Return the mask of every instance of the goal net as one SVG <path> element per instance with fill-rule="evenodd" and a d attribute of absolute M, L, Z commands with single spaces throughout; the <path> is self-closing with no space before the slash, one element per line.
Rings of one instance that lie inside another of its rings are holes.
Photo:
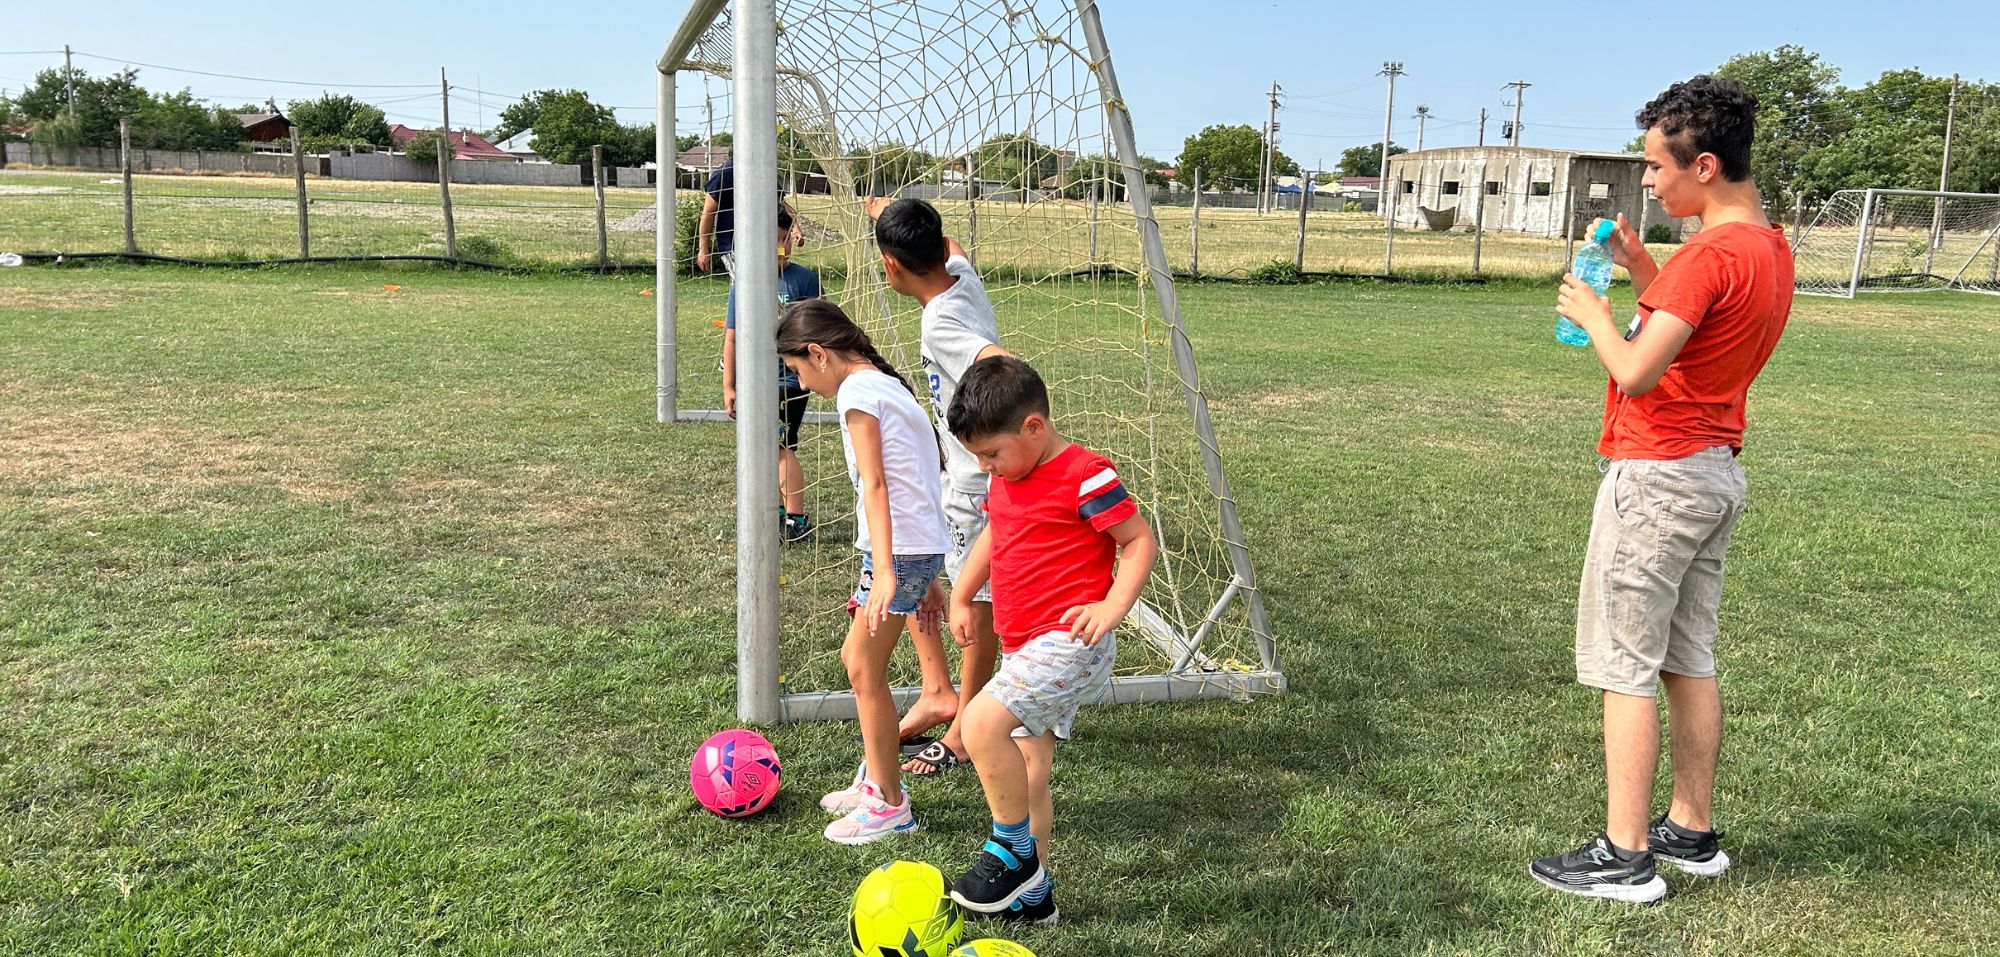
<path fill-rule="evenodd" d="M 818 271 L 827 296 L 843 306 L 925 398 L 918 351 L 920 306 L 886 287 L 864 205 L 871 195 L 932 201 L 987 283 L 1005 348 L 1031 362 L 1049 384 L 1056 424 L 1068 437 L 1113 459 L 1159 536 L 1163 551 L 1139 606 L 1119 634 L 1119 672 L 1108 694 L 1114 700 L 1165 700 L 1281 691 L 1284 683 L 1199 378 L 1094 5 L 1084 2 L 877 2 L 858 0 L 764 0 L 760 3 L 697 2 L 661 60 L 660 223 L 673 223 L 675 100 L 681 87 L 724 91 L 700 106 L 731 118 L 736 210 L 735 261 L 738 288 L 775 288 L 776 194 L 794 211 L 804 239 L 791 258 Z M 774 425 L 777 404 L 771 343 L 776 297 L 739 298 L 738 415 L 739 711 L 750 720 L 812 720 L 853 714 L 838 650 L 848 624 L 847 601 L 858 574 L 853 497 L 829 401 L 816 397 L 798 451 L 813 539 L 779 545 Z M 661 419 L 717 421 L 725 282 L 701 277 L 675 284 L 671 250 L 661 236 Z M 891 670 L 905 700 L 919 678 L 907 640 Z M 678 199 L 699 201 L 690 170 Z M 714 503 L 719 523 L 730 506 Z"/>
<path fill-rule="evenodd" d="M 1928 191 L 1871 189 L 1837 191 L 1795 241 L 1796 291 L 1805 294 L 1851 297 L 1858 293 L 1955 289 L 2000 294 L 2000 195 Z"/>

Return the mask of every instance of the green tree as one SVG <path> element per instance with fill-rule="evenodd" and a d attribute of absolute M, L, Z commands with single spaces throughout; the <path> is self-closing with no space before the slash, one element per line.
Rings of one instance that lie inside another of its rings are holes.
<path fill-rule="evenodd" d="M 455 147 L 438 130 L 426 130 L 417 134 L 404 148 L 405 155 L 413 162 L 421 166 L 436 167 L 439 161 L 439 152 L 441 148 L 449 152 L 452 157 L 456 155 Z"/>
<path fill-rule="evenodd" d="M 245 130 L 234 114 L 215 109 L 194 99 L 190 91 L 184 88 L 176 93 L 158 95 L 139 109 L 133 117 L 132 138 L 134 147 L 174 150 L 231 150 L 239 148 L 245 138 Z"/>
<path fill-rule="evenodd" d="M 386 117 L 380 109 L 347 95 L 330 93 L 313 100 L 295 100 L 288 103 L 286 113 L 307 148 L 324 149 L 332 145 L 365 143 L 378 148 L 389 148 L 392 144 Z"/>
<path fill-rule="evenodd" d="M 1337 168 L 1341 176 L 1359 176 L 1372 177 L 1381 175 L 1382 145 L 1379 141 L 1360 146 L 1353 147 L 1343 151 Z M 1392 139 L 1389 144 L 1389 155 L 1393 156 L 1409 152 L 1405 147 L 1395 144 Z"/>
<path fill-rule="evenodd" d="M 982 180 L 997 180 L 1010 190 L 1042 188 L 1042 184 L 1057 176 L 1063 168 L 1062 159 L 1054 149 L 1024 133 L 997 134 L 982 143 L 972 152 L 976 175 Z"/>
<path fill-rule="evenodd" d="M 1809 199 L 1822 198 L 1839 189 L 1889 188 L 1934 189 L 1937 183 L 1950 79 L 1927 76 L 1915 69 L 1887 71 L 1863 88 L 1838 90 L 1816 121 L 1828 128 L 1826 140 L 1800 158 L 1798 183 Z"/>
<path fill-rule="evenodd" d="M 115 146 L 119 143 L 119 117 L 134 117 L 152 101 L 152 97 L 137 83 L 137 70 L 126 69 L 101 77 L 93 77 L 80 70 L 45 69 L 39 72 L 32 83 L 16 101 L 17 108 L 31 120 L 46 121 L 69 116 L 66 77 L 74 82 L 76 91 L 75 127 L 61 135 L 76 139 L 74 145 Z"/>
<path fill-rule="evenodd" d="M 1714 74 L 1740 83 L 1759 100 L 1752 150 L 1752 173 L 1767 203 L 1789 207 L 1800 190 L 1802 166 L 1806 155 L 1830 142 L 1839 134 L 1839 125 L 1830 114 L 1837 94 L 1838 69 L 1803 47 L 1785 44 L 1772 51 L 1760 51 L 1731 57 Z M 1643 133 L 1637 141 L 1643 147 Z"/>
<path fill-rule="evenodd" d="M 652 156 L 653 126 L 621 126 L 611 108 L 593 102 L 583 90 L 537 90 L 505 108 L 493 133 L 502 140 L 532 129 L 531 148 L 553 163 L 589 165 L 592 145 L 604 145 L 607 165 L 634 165 Z"/>
<path fill-rule="evenodd" d="M 0 95 L 0 142 L 20 142 L 23 138 L 17 130 L 29 122 L 27 118 L 19 112 L 13 100 L 5 95 Z"/>
<path fill-rule="evenodd" d="M 1247 125 L 1212 125 L 1185 139 L 1176 177 L 1191 186 L 1195 170 L 1201 169 L 1204 184 L 1214 187 L 1243 186 L 1254 187 L 1260 174 L 1264 142 L 1259 132 Z M 1273 157 L 1273 175 L 1298 175 L 1297 163 L 1277 150 Z"/>

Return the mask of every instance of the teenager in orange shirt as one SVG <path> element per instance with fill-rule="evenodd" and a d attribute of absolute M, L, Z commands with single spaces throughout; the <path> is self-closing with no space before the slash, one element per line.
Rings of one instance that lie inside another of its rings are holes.
<path fill-rule="evenodd" d="M 1719 876 L 1730 865 L 1710 817 L 1722 719 L 1714 656 L 1725 551 L 1745 501 L 1746 477 L 1735 459 L 1742 447 L 1747 391 L 1776 345 L 1789 315 L 1794 285 L 1793 258 L 1781 228 L 1768 221 L 1749 169 L 1757 99 L 1733 81 L 1701 76 L 1671 86 L 1636 115 L 1645 136 L 1645 180 L 1670 216 L 1701 218 L 1702 230 L 1659 266 L 1621 214 L 1613 246 L 1614 262 L 1630 271 L 1640 318 L 1628 336 L 1616 329 L 1610 302 L 1574 276 L 1565 277 L 1557 309 L 1590 333 L 1592 347 L 1610 376 L 1598 451 L 1609 461 L 1596 501 L 1579 598 L 1576 649 L 1577 680 L 1602 691 L 1608 789 L 1606 830 L 1580 848 L 1534 861 L 1529 871 L 1539 881 L 1562 892 L 1636 902 L 1659 900 L 1668 890 L 1654 868 L 1656 859 L 1698 876 Z M 1661 743 L 1655 690 L 1663 683 L 1668 694 L 1674 790 L 1668 810 L 1653 818 L 1651 805 Z"/>

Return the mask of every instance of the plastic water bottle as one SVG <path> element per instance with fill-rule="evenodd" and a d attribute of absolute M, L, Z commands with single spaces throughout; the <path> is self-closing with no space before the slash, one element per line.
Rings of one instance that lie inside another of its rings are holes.
<path fill-rule="evenodd" d="M 1613 222 L 1606 220 L 1598 223 L 1590 238 L 1576 253 L 1570 273 L 1589 284 L 1599 296 L 1603 295 L 1611 282 L 1614 264 L 1607 244 L 1616 227 Z M 1556 340 L 1571 345 L 1584 346 L 1590 343 L 1588 332 L 1566 317 L 1558 315 L 1555 333 Z"/>

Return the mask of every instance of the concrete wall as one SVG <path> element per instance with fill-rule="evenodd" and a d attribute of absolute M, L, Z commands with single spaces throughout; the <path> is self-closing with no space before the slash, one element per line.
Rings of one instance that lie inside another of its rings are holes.
<path fill-rule="evenodd" d="M 287 154 L 251 153 L 228 151 L 178 151 L 134 149 L 132 157 L 134 172 L 170 170 L 200 173 L 235 173 L 246 172 L 291 175 L 293 170 L 291 157 Z M 118 149 L 105 147 L 84 147 L 73 150 L 51 150 L 29 143 L 4 143 L 5 162 L 9 165 L 52 166 L 71 166 L 89 169 L 121 170 Z M 312 171 L 310 159 L 307 170 Z"/>
<path fill-rule="evenodd" d="M 1432 219 L 1425 210 L 1451 220 L 1453 229 L 1470 230 L 1483 200 L 1485 229 L 1552 237 L 1566 236 L 1573 229 L 1579 237 L 1593 219 L 1623 212 L 1636 227 L 1666 221 L 1678 239 L 1682 224 L 1669 218 L 1642 188 L 1644 165 L 1638 160 L 1554 150 L 1502 147 L 1436 149 L 1391 157 L 1390 176 L 1396 222 L 1405 228 L 1430 228 Z M 1537 184 L 1545 184 L 1545 194 L 1538 194 Z"/>
<path fill-rule="evenodd" d="M 607 186 L 614 186 L 624 188 L 651 188 L 654 184 L 651 177 L 652 171 L 641 167 L 615 167 L 607 171 Z"/>
<path fill-rule="evenodd" d="M 457 161 L 451 165 L 452 182 L 456 184 L 503 185 L 576 186 L 588 182 L 580 166 L 561 164 L 536 164 L 478 161 Z M 400 154 L 363 154 L 345 155 L 337 153 L 329 158 L 328 171 L 332 178 L 377 181 L 436 182 L 436 167 L 415 162 Z"/>

